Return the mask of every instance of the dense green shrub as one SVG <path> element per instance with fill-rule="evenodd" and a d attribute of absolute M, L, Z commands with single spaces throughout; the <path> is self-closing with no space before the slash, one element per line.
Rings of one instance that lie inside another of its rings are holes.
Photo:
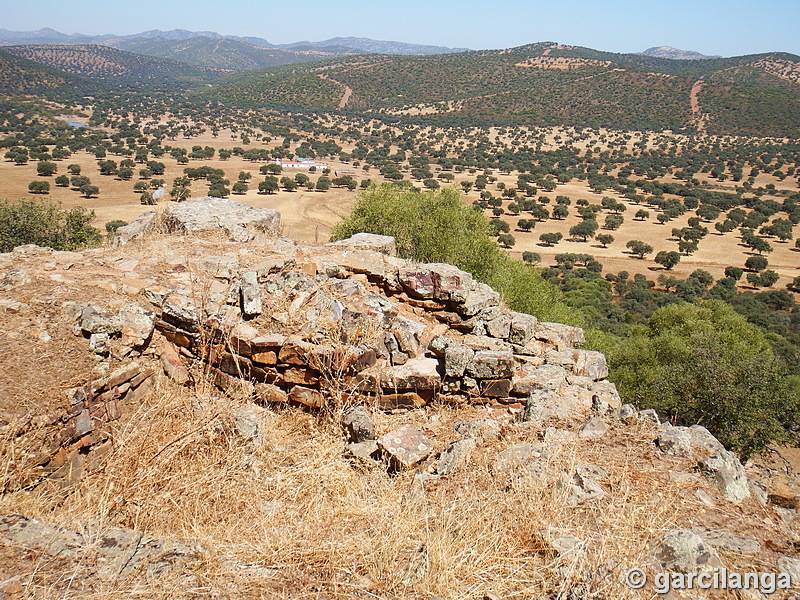
<path fill-rule="evenodd" d="M 0 252 L 8 252 L 18 246 L 26 244 L 35 244 L 61 250 L 72 250 L 97 244 L 101 238 L 98 230 L 88 224 L 95 218 L 94 211 L 88 211 L 81 206 L 62 211 L 59 204 L 47 201 L 34 201 L 22 200 L 13 204 L 7 200 L 0 202 Z"/>
<path fill-rule="evenodd" d="M 609 354 L 609 361 L 622 396 L 643 408 L 656 408 L 674 423 L 688 425 L 699 423 L 708 428 L 728 447 L 736 449 L 746 456 L 765 447 L 770 441 L 786 439 L 797 426 L 800 415 L 800 379 L 787 373 L 782 362 L 777 359 L 765 334 L 757 327 L 750 324 L 729 305 L 721 301 L 699 301 L 693 304 L 687 303 L 672 304 L 656 311 L 645 326 L 637 328 Z"/>
<path fill-rule="evenodd" d="M 556 321 L 579 325 L 583 321 L 579 312 L 564 305 L 559 290 L 542 279 L 540 273 L 521 261 L 513 259 L 497 247 L 490 237 L 490 225 L 482 214 L 464 204 L 455 190 L 414 191 L 394 185 L 380 185 L 362 191 L 351 215 L 338 224 L 331 233 L 331 240 L 343 239 L 361 231 L 395 237 L 399 256 L 425 262 L 443 262 L 453 264 L 469 272 L 498 291 L 514 310 L 533 314 L 545 321 Z"/>

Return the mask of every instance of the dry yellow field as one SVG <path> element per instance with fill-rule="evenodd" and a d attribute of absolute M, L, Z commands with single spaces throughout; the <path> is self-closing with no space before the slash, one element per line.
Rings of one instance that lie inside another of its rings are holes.
<path fill-rule="evenodd" d="M 547 207 L 551 211 L 557 195 L 566 195 L 572 200 L 568 219 L 538 222 L 531 232 L 516 229 L 517 220 L 531 217 L 526 213 L 515 216 L 507 212 L 501 218 L 510 223 L 516 242 L 510 254 L 520 257 L 525 250 L 541 253 L 544 265 L 552 264 L 556 253 L 592 253 L 604 266 L 604 272 L 641 273 L 654 280 L 663 270 L 652 259 L 660 250 L 677 250 L 677 242 L 671 238 L 671 229 L 685 227 L 692 211 L 664 225 L 655 220 L 657 212 L 650 208 L 636 205 L 610 191 L 595 194 L 584 181 L 574 180 L 547 194 L 552 200 Z M 224 170 L 226 178 L 233 184 L 241 171 L 250 172 L 249 192 L 230 197 L 257 207 L 273 208 L 281 212 L 285 235 L 310 243 L 327 242 L 331 227 L 350 212 L 358 193 L 335 188 L 325 193 L 300 189 L 295 192 L 280 191 L 273 195 L 257 194 L 261 164 L 233 156 L 229 159 L 193 160 L 187 165 L 180 165 L 167 154 L 158 160 L 167 166 L 163 178 L 168 189 L 176 177 L 183 176 L 185 167 L 208 166 Z M 8 161 L 0 161 L 0 199 L 49 198 L 67 207 L 84 206 L 96 212 L 95 226 L 103 230 L 106 222 L 118 219 L 128 221 L 153 208 L 140 205 L 138 192 L 133 191 L 140 165 L 135 166 L 133 180 L 122 181 L 113 176 L 100 175 L 95 157 L 87 152 L 80 152 L 58 163 L 58 174 L 67 174 L 67 165 L 76 163 L 100 190 L 99 198 L 85 199 L 78 191 L 54 186 L 53 177 L 43 178 L 36 175 L 36 160 L 20 167 Z M 706 269 L 716 278 L 722 277 L 726 266 L 743 266 L 750 252 L 738 239 L 737 232 L 719 235 L 711 223 L 704 223 L 710 232 L 693 255 L 683 257 L 672 273 L 682 279 L 698 268 Z M 579 222 L 575 202 L 581 198 L 598 205 L 603 196 L 610 196 L 626 204 L 625 221 L 617 231 L 597 231 L 613 235 L 615 239 L 606 249 L 595 241 L 581 242 L 569 240 L 568 229 Z M 623 135 L 618 132 L 601 131 L 588 137 L 576 136 L 565 128 L 545 131 L 544 146 L 552 148 L 567 143 L 583 150 L 600 145 L 603 141 L 623 143 L 629 149 L 642 140 L 642 134 Z M 775 287 L 782 288 L 800 273 L 800 252 L 794 248 L 794 240 L 787 242 L 770 240 L 775 250 L 768 255 L 769 267 L 782 277 Z M 237 135 L 223 129 L 217 137 L 208 132 L 192 138 L 165 142 L 170 145 L 189 149 L 197 145 L 228 149 L 238 145 L 246 149 L 271 147 L 260 141 L 245 146 Z M 373 167 L 367 172 L 348 164 L 326 159 L 332 170 L 347 169 L 355 172 L 355 179 L 383 180 Z M 653 246 L 654 253 L 643 260 L 631 256 L 624 245 L 631 240 L 642 240 Z M 774 183 L 778 190 L 794 190 L 795 182 L 790 178 L 783 182 L 763 173 L 756 178 L 755 187 Z M 47 196 L 28 194 L 27 185 L 37 179 L 51 182 L 51 193 Z M 551 232 L 561 232 L 565 238 L 553 248 L 540 244 L 539 235 Z M 488 134 L 506 144 L 513 141 L 513 131 L 491 128 Z M 192 197 L 199 197 L 207 194 L 207 182 L 201 180 L 192 182 Z M 498 182 L 510 187 L 516 186 L 516 174 L 497 175 Z M 455 173 L 454 187 L 460 189 L 459 182 L 466 179 L 474 180 L 475 173 Z M 650 211 L 650 217 L 644 222 L 632 217 L 640 207 Z M 479 198 L 479 191 L 473 190 L 462 197 L 468 205 Z M 705 179 L 711 186 L 733 192 L 733 184 L 723 186 L 718 181 Z M 647 138 L 651 148 L 659 138 L 670 137 L 663 134 Z M 487 188 L 497 197 L 501 193 L 494 183 Z M 156 210 L 162 210 L 171 202 L 163 198 Z M 300 170 L 286 169 L 282 175 L 294 176 Z M 800 226 L 795 226 L 794 239 L 800 238 Z M 352 151 L 352 144 L 342 144 L 345 151 Z M 108 156 L 118 162 L 124 157 Z M 701 181 L 708 176 L 697 174 Z"/>

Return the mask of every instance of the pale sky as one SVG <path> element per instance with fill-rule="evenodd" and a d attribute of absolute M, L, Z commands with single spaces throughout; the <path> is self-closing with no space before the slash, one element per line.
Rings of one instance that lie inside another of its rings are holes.
<path fill-rule="evenodd" d="M 773 0 L 769 2 L 746 0 L 531 0 L 460 1 L 414 0 L 390 3 L 373 0 L 340 0 L 332 3 L 315 0 L 276 1 L 268 0 L 178 0 L 139 0 L 133 4 L 110 0 L 39 0 L 29 3 L 4 1 L 0 28 L 26 31 L 49 27 L 65 33 L 104 34 L 130 34 L 152 29 L 208 30 L 227 35 L 256 36 L 277 44 L 349 36 L 476 49 L 505 48 L 541 41 L 551 41 L 616 52 L 639 52 L 649 47 L 665 45 L 703 53 L 727 56 L 777 51 L 800 54 L 800 0 Z"/>

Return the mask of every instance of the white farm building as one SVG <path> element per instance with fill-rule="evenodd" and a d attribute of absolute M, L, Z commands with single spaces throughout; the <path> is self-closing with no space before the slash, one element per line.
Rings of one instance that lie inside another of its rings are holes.
<path fill-rule="evenodd" d="M 280 159 L 275 159 L 275 163 L 283 168 L 308 169 L 312 167 L 316 167 L 316 169 L 320 170 L 328 168 L 327 163 L 321 163 L 308 159 L 298 159 L 294 161 L 284 161 Z"/>

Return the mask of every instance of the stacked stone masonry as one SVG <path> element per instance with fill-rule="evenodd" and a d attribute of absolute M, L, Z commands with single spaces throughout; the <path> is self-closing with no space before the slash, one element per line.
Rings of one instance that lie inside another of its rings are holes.
<path fill-rule="evenodd" d="M 303 253 L 290 243 L 288 253 L 260 264 L 240 265 L 239 271 L 210 269 L 211 288 L 220 289 L 200 302 L 192 295 L 157 285 L 143 291 L 156 317 L 155 328 L 187 358 L 206 364 L 217 384 L 226 389 L 237 379 L 252 383 L 254 396 L 274 402 L 295 402 L 318 409 L 330 394 L 360 395 L 364 402 L 383 408 L 418 407 L 436 398 L 457 403 L 501 402 L 507 404 L 568 401 L 588 409 L 617 409 L 621 405 L 615 387 L 605 379 L 609 373 L 602 353 L 577 348 L 584 341 L 581 329 L 554 323 L 541 323 L 533 316 L 508 310 L 497 293 L 454 266 L 445 264 L 417 264 L 393 256 L 393 239 L 362 234 Z M 366 249 L 370 242 L 377 250 Z"/>

